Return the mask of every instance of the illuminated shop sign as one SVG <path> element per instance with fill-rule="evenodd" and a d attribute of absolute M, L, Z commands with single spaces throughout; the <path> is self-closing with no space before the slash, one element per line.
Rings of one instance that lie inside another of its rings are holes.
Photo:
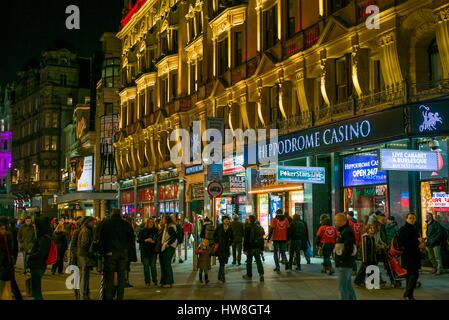
<path fill-rule="evenodd" d="M 410 120 L 411 125 L 410 126 L 412 135 L 426 135 L 433 134 L 437 132 L 449 132 L 449 109 L 448 111 L 449 101 L 447 100 L 441 100 L 443 101 L 438 101 L 426 103 L 422 103 L 409 106 Z"/>
<path fill-rule="evenodd" d="M 438 158 L 436 152 L 428 152 L 413 150 L 391 149 L 380 149 L 380 161 L 382 170 L 412 171 L 433 171 L 438 170 Z"/>
<path fill-rule="evenodd" d="M 345 157 L 343 163 L 343 173 L 344 177 L 343 182 L 343 186 L 347 187 L 368 185 L 379 184 L 387 184 L 387 175 L 386 171 L 380 170 L 379 167 L 378 155 L 354 155 L 356 156 Z"/>
<path fill-rule="evenodd" d="M 73 192 L 80 191 L 93 191 L 93 157 L 91 154 L 90 156 L 74 158 L 70 160 L 70 170 L 69 191 Z"/>
<path fill-rule="evenodd" d="M 443 192 L 444 193 L 433 193 L 431 201 L 429 203 L 428 207 L 433 208 L 449 208 L 449 194 L 447 194 Z"/>
<path fill-rule="evenodd" d="M 277 173 L 277 178 L 276 176 L 278 182 L 291 182 L 304 183 L 325 184 L 325 168 L 315 167 L 298 167 L 278 166 Z"/>
<path fill-rule="evenodd" d="M 273 143 L 269 140 L 265 143 L 254 148 L 254 145 L 245 145 L 245 164 L 249 164 L 249 152 L 256 150 L 257 161 L 262 162 L 261 160 L 277 156 L 279 160 L 284 160 L 299 157 L 329 150 L 341 149 L 347 147 L 364 144 L 368 142 L 376 142 L 402 136 L 405 134 L 404 115 L 403 108 L 397 108 L 376 114 L 335 123 L 334 124 L 306 130 L 296 133 L 279 137 L 277 143 Z"/>
<path fill-rule="evenodd" d="M 190 175 L 198 173 L 203 172 L 203 165 L 196 165 L 194 166 L 193 166 L 185 168 L 185 173 L 186 175 Z"/>

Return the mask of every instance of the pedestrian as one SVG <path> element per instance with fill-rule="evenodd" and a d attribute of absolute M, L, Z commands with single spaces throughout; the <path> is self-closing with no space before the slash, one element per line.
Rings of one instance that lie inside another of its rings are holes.
<path fill-rule="evenodd" d="M 64 261 L 65 253 L 68 247 L 68 241 L 64 225 L 60 224 L 56 228 L 53 234 L 53 239 L 58 250 L 58 258 L 57 263 L 54 264 L 51 271 L 54 276 L 57 270 L 59 274 L 63 274 Z"/>
<path fill-rule="evenodd" d="M 302 243 L 305 242 L 307 237 L 305 225 L 298 214 L 295 214 L 290 225 L 288 229 L 288 238 L 290 242 L 290 246 L 289 259 L 288 265 L 286 269 L 292 269 L 293 261 L 296 254 L 296 263 L 297 267 L 296 270 L 299 271 L 301 270 L 301 256 L 300 252 L 302 247 L 303 247 Z"/>
<path fill-rule="evenodd" d="M 200 245 L 195 252 L 198 256 L 197 268 L 199 269 L 199 282 L 203 284 L 203 272 L 206 286 L 209 282 L 208 273 L 211 268 L 211 250 L 209 245 L 209 241 L 207 239 L 203 239 Z"/>
<path fill-rule="evenodd" d="M 386 233 L 386 240 L 388 245 L 391 245 L 391 242 L 393 238 L 398 232 L 399 228 L 394 216 L 389 215 L 387 219 L 387 223 L 385 227 Z"/>
<path fill-rule="evenodd" d="M 78 263 L 80 270 L 81 300 L 90 300 L 90 272 L 92 268 L 97 266 L 97 258 L 93 255 L 92 248 L 93 243 L 94 239 L 94 232 L 95 218 L 91 217 L 87 217 L 84 222 L 79 233 L 78 240 L 77 249 Z"/>
<path fill-rule="evenodd" d="M 186 217 L 182 226 L 185 242 L 184 240 L 185 247 L 190 248 L 191 248 L 191 242 L 193 227 L 192 223 L 190 223 L 190 222 L 187 217 Z"/>
<path fill-rule="evenodd" d="M 159 241 L 160 241 L 160 256 L 159 256 L 161 268 L 161 275 L 160 286 L 164 288 L 171 288 L 174 282 L 172 265 L 171 264 L 172 259 L 175 254 L 175 252 L 177 245 L 177 239 L 176 224 L 172 222 L 172 218 L 168 215 L 165 215 L 161 221 L 161 229 Z"/>
<path fill-rule="evenodd" d="M 155 250 L 157 242 L 158 232 L 159 231 L 155 223 L 154 218 L 150 218 L 146 220 L 144 227 L 139 234 L 138 239 L 140 250 L 142 264 L 143 262 L 145 284 L 146 288 L 151 288 L 151 279 L 155 287 L 157 286 L 157 271 L 156 266 L 157 258 L 157 254 Z"/>
<path fill-rule="evenodd" d="M 264 237 L 265 231 L 261 226 L 256 224 L 256 217 L 253 215 L 249 215 L 249 222 L 244 231 L 244 242 L 243 240 L 244 251 L 247 256 L 246 269 L 246 274 L 242 277 L 246 280 L 252 280 L 252 261 L 254 256 L 256 264 L 260 282 L 264 282 L 264 270 L 263 265 L 261 259 L 261 252 L 264 248 Z"/>
<path fill-rule="evenodd" d="M 222 283 L 226 283 L 225 276 L 225 266 L 228 262 L 230 255 L 230 247 L 232 243 L 233 239 L 232 230 L 230 226 L 230 220 L 229 216 L 223 216 L 222 223 L 215 230 L 213 238 L 214 238 L 214 253 L 217 257 L 219 261 L 219 265 L 218 280 Z"/>
<path fill-rule="evenodd" d="M 426 244 L 428 255 L 432 264 L 433 268 L 432 272 L 436 275 L 441 275 L 445 271 L 443 267 L 442 249 L 447 250 L 446 243 L 447 245 L 447 233 L 443 226 L 437 221 L 433 217 L 432 213 L 427 213 L 425 222 L 427 226 L 426 231 Z"/>
<path fill-rule="evenodd" d="M 8 233 L 9 231 L 12 241 L 12 262 L 14 267 L 14 269 L 16 264 L 18 256 L 19 251 L 18 236 L 18 229 L 16 226 L 16 221 L 14 218 L 10 218 L 9 221 L 9 225 L 7 225 Z"/>
<path fill-rule="evenodd" d="M 362 223 L 358 223 L 354 216 L 355 215 L 353 211 L 349 211 L 345 213 L 348 220 L 349 225 L 353 231 L 355 236 L 356 246 L 359 249 L 359 245 L 363 227 Z M 353 271 L 353 272 L 354 277 L 357 273 L 357 268 L 358 270 L 357 263 L 357 259 L 354 260 Z"/>
<path fill-rule="evenodd" d="M 30 216 L 26 216 L 24 219 L 25 223 L 19 228 L 18 235 L 19 251 L 22 252 L 24 265 L 24 274 L 28 273 L 27 272 L 27 264 L 30 253 L 32 249 L 32 246 L 35 241 L 35 228 L 33 224 L 32 220 Z"/>
<path fill-rule="evenodd" d="M 389 263 L 388 262 L 388 258 L 387 253 L 390 247 L 387 241 L 386 224 L 386 217 L 384 213 L 377 211 L 376 214 L 377 220 L 372 220 L 374 225 L 375 225 L 377 230 L 375 235 L 376 243 L 376 249 L 378 257 L 377 259 L 379 262 L 383 262 L 384 268 L 387 272 L 388 278 L 389 276 L 391 286 L 394 286 L 395 280 Z M 381 272 L 380 277 L 380 284 L 385 287 L 386 282 L 383 278 Z"/>
<path fill-rule="evenodd" d="M 282 209 L 278 209 L 276 212 L 276 217 L 272 219 L 272 222 L 270 226 L 269 235 L 269 239 L 273 240 L 274 259 L 276 267 L 275 267 L 274 271 L 280 272 L 279 255 L 279 251 L 282 258 L 281 264 L 285 264 L 287 270 L 288 265 L 286 264 L 288 263 L 286 255 L 287 243 L 287 231 L 289 227 L 289 221 L 282 212 Z"/>
<path fill-rule="evenodd" d="M 177 237 L 177 243 L 178 261 L 179 263 L 183 263 L 184 262 L 182 258 L 182 244 L 184 241 L 184 233 L 182 228 L 181 219 L 175 217 L 177 216 L 173 215 L 173 223 L 177 224 L 176 225 Z M 174 255 L 174 259 L 173 262 L 177 261 L 176 260 L 176 255 Z"/>
<path fill-rule="evenodd" d="M 313 255 L 313 251 L 310 244 L 308 226 L 306 222 L 303 218 L 301 214 L 300 217 L 300 219 L 302 222 L 304 224 L 306 237 L 304 242 L 302 242 L 301 252 L 302 250 L 305 258 L 307 262 L 307 264 L 311 264 L 311 258 Z"/>
<path fill-rule="evenodd" d="M 85 220 L 85 217 L 78 217 L 75 224 L 75 229 L 73 229 L 73 234 L 72 238 L 70 242 L 69 250 L 70 254 L 70 265 L 73 265 L 79 267 L 78 260 L 78 240 L 82 225 Z M 78 300 L 82 297 L 81 296 L 80 289 L 74 289 L 75 299 Z"/>
<path fill-rule="evenodd" d="M 126 271 L 125 276 L 125 288 L 130 288 L 134 286 L 130 283 L 129 273 L 130 275 L 131 267 L 131 263 L 133 262 L 137 262 L 136 240 L 135 225 L 133 219 L 128 216 L 123 219 L 130 225 L 132 232 L 132 239 L 130 243 L 129 242 L 128 254 L 128 258 Z"/>
<path fill-rule="evenodd" d="M 124 296 L 125 280 L 125 276 L 128 260 L 128 251 L 134 240 L 134 234 L 131 225 L 122 219 L 120 209 L 114 208 L 111 213 L 111 217 L 103 222 L 99 235 L 99 251 L 104 259 L 104 274 L 105 300 L 112 300 L 115 289 L 114 274 L 117 273 L 117 300 L 123 300 Z"/>
<path fill-rule="evenodd" d="M 0 224 L 0 300 L 12 300 L 12 283 L 14 270 L 12 258 L 12 242 L 10 237 L 8 237 L 7 226 L 5 222 L 1 221 Z"/>
<path fill-rule="evenodd" d="M 30 270 L 31 276 L 31 287 L 32 295 L 35 300 L 43 300 L 42 289 L 42 278 L 47 266 L 46 262 L 49 254 L 51 243 L 51 238 L 52 228 L 47 218 L 36 218 L 35 225 L 36 230 L 36 234 L 34 242 L 27 262 L 27 266 Z"/>
<path fill-rule="evenodd" d="M 18 230 L 15 224 L 15 219 L 11 218 L 8 222 L 8 217 L 1 217 L 4 218 L 0 220 L 0 222 L 6 226 L 6 236 L 4 245 L 7 246 L 6 248 L 10 255 L 11 269 L 11 277 L 9 283 L 11 286 L 12 295 L 15 300 L 23 300 L 21 292 L 16 280 L 15 275 L 15 266 L 17 259 L 18 251 L 18 247 L 17 234 Z"/>
<path fill-rule="evenodd" d="M 376 266 L 378 263 L 377 256 L 375 239 L 376 229 L 376 225 L 368 225 L 366 229 L 366 233 L 362 235 L 361 247 L 362 255 L 362 264 L 354 281 L 354 284 L 361 286 L 365 286 L 366 268 L 371 265 Z"/>
<path fill-rule="evenodd" d="M 352 286 L 352 281 L 351 277 L 353 264 L 356 256 L 356 251 L 355 236 L 353 231 L 349 225 L 345 214 L 340 213 L 335 216 L 335 222 L 338 232 L 335 247 L 335 263 L 339 273 L 339 287 L 342 300 L 357 300 L 355 292 Z"/>
<path fill-rule="evenodd" d="M 261 251 L 260 249 L 260 255 L 263 262 L 265 262 L 264 253 L 264 252 L 266 245 L 267 240 L 265 234 L 265 229 L 264 231 L 263 246 Z M 258 227 L 262 227 L 260 225 L 260 222 L 257 220 L 256 219 L 255 223 Z M 244 229 L 245 230 L 247 224 L 249 223 L 249 219 L 245 219 L 248 220 L 244 225 L 245 226 Z M 247 260 L 245 263 L 246 264 Z"/>
<path fill-rule="evenodd" d="M 403 267 L 407 270 L 406 285 L 406 289 L 403 295 L 404 300 L 415 300 L 414 293 L 419 277 L 419 271 L 421 268 L 421 257 L 419 235 L 417 227 L 415 226 L 416 218 L 415 213 L 408 213 L 406 219 L 406 224 L 400 228 L 398 238 L 398 244 L 402 251 L 403 249 L 402 261 Z"/>
<path fill-rule="evenodd" d="M 213 250 L 214 240 L 214 236 L 215 228 L 211 220 L 206 216 L 202 224 L 202 228 L 200 236 L 201 239 L 205 239 L 209 241 L 209 245 Z"/>
<path fill-rule="evenodd" d="M 233 220 L 230 225 L 231 225 L 232 232 L 233 236 L 232 251 L 232 255 L 233 259 L 232 264 L 234 265 L 237 263 L 239 267 L 241 264 L 242 245 L 243 241 L 244 231 L 244 226 L 242 222 L 239 219 L 237 214 L 234 214 Z"/>
<path fill-rule="evenodd" d="M 319 255 L 323 255 L 322 271 L 320 272 L 325 273 L 329 272 L 329 276 L 334 274 L 334 270 L 332 266 L 331 256 L 334 249 L 337 237 L 337 229 L 331 225 L 330 217 L 327 213 L 320 216 L 320 226 L 317 232 L 317 237 L 316 242 L 318 246 Z"/>

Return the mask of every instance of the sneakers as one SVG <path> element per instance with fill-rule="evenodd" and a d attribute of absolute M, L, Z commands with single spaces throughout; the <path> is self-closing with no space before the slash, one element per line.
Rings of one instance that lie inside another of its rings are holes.
<path fill-rule="evenodd" d="M 244 275 L 241 277 L 245 280 L 252 280 L 252 276 Z"/>
<path fill-rule="evenodd" d="M 260 276 L 260 282 L 264 282 L 264 276 Z"/>

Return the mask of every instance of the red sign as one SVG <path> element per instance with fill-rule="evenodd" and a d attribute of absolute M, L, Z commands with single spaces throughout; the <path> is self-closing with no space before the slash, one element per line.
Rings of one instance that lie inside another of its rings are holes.
<path fill-rule="evenodd" d="M 214 198 L 221 196 L 221 195 L 223 192 L 223 186 L 220 182 L 216 181 L 210 182 L 207 188 L 207 191 L 210 196 Z"/>
<path fill-rule="evenodd" d="M 165 188 L 164 186 L 160 186 L 159 191 L 159 200 L 165 200 Z"/>
<path fill-rule="evenodd" d="M 144 188 L 139 190 L 138 197 L 138 201 L 139 203 L 144 202 L 154 202 L 154 188 L 152 187 L 147 187 L 149 188 Z"/>
<path fill-rule="evenodd" d="M 123 191 L 121 194 L 121 200 L 122 204 L 134 204 L 134 191 Z"/>

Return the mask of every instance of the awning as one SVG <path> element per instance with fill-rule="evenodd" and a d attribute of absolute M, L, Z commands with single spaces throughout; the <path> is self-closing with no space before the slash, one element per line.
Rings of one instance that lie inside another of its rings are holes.
<path fill-rule="evenodd" d="M 117 200 L 118 198 L 118 194 L 114 192 L 115 193 L 107 192 L 77 192 L 75 193 L 70 193 L 62 195 L 57 197 L 56 204 L 68 203 L 73 202 L 81 201 L 100 200 Z"/>

